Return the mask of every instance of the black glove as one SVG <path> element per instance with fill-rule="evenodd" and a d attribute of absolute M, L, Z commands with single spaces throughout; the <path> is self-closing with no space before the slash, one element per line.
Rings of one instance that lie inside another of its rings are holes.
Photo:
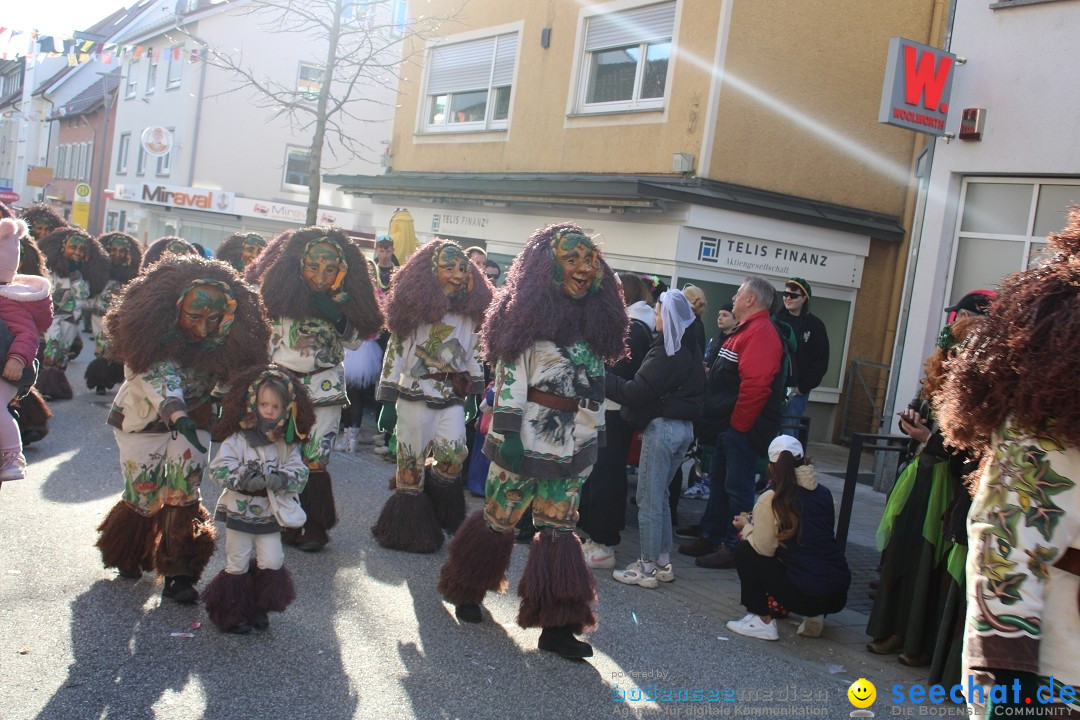
<path fill-rule="evenodd" d="M 342 316 L 341 308 L 334 302 L 326 292 L 313 292 L 311 295 L 313 302 L 322 314 L 333 323 L 338 323 Z"/>
<path fill-rule="evenodd" d="M 271 472 L 265 475 L 265 486 L 266 490 L 275 492 L 283 490 L 286 485 L 286 479 L 279 474 Z"/>
<path fill-rule="evenodd" d="M 177 419 L 174 423 L 174 430 L 185 437 L 199 452 L 206 453 L 208 449 L 200 443 L 197 435 L 195 422 L 189 417 L 185 415 Z"/>

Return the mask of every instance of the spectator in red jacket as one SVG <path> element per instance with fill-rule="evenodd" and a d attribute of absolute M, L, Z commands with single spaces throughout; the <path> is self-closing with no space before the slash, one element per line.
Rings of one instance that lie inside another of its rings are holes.
<path fill-rule="evenodd" d="M 770 317 L 776 291 L 761 277 L 748 277 L 733 298 L 733 313 L 740 323 L 727 338 L 709 370 L 703 419 L 697 436 L 704 442 L 714 441 L 716 448 L 710 471 L 711 487 L 709 502 L 699 528 L 676 532 L 682 536 L 697 534 L 695 542 L 679 547 L 679 553 L 696 557 L 697 566 L 709 568 L 733 568 L 738 535 L 732 525 L 732 517 L 753 510 L 755 469 L 759 458 L 766 453 L 770 441 L 778 434 L 784 395 L 784 378 L 781 373 L 782 351 L 780 336 Z"/>
<path fill-rule="evenodd" d="M 29 377 L 34 375 L 33 363 L 37 353 L 40 337 L 52 324 L 52 303 L 50 282 L 43 277 L 17 274 L 20 257 L 20 239 L 29 232 L 24 221 L 6 218 L 0 221 L 0 326 L 0 349 L 5 357 L 0 384 L 0 408 L 5 408 L 15 396 L 20 386 L 32 384 L 32 378 L 27 383 L 23 371 L 30 367 Z M 0 411 L 0 482 L 25 478 L 26 460 L 22 453 L 21 435 L 14 417 L 6 411 Z"/>

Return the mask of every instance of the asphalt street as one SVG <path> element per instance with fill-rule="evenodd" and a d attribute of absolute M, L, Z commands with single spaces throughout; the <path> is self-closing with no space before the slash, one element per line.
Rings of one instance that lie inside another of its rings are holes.
<path fill-rule="evenodd" d="M 105 417 L 112 395 L 97 397 L 82 384 L 83 362 L 75 362 L 67 372 L 77 394 L 72 401 L 55 402 L 50 436 L 25 451 L 30 464 L 28 480 L 4 483 L 0 495 L 0 718 L 580 718 L 739 715 L 744 709 L 770 709 L 774 715 L 846 717 L 852 709 L 845 693 L 853 678 L 806 649 L 793 649 L 793 632 L 776 644 L 735 636 L 723 626 L 728 617 L 690 608 L 663 591 L 619 585 L 605 572 L 598 572 L 600 627 L 591 638 L 597 655 L 587 662 L 573 662 L 535 649 L 539 631 L 516 626 L 517 598 L 512 592 L 523 570 L 527 547 L 516 545 L 510 570 L 511 593 L 487 598 L 484 624 L 462 627 L 433 588 L 446 550 L 425 557 L 381 549 L 369 531 L 386 497 L 391 465 L 366 450 L 347 456 L 336 453 L 331 465 L 341 520 L 326 551 L 311 555 L 287 548 L 286 563 L 294 575 L 299 597 L 286 613 L 272 616 L 269 632 L 234 637 L 215 630 L 200 606 L 182 607 L 160 598 L 160 585 L 149 575 L 134 583 L 101 566 L 94 530 L 121 491 L 116 447 Z M 199 588 L 224 566 L 224 544 L 222 539 Z M 212 508 L 219 491 L 208 480 L 203 487 L 205 505 Z"/>

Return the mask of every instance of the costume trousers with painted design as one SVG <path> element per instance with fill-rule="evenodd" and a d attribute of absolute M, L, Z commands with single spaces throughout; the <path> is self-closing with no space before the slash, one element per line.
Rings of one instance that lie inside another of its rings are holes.
<path fill-rule="evenodd" d="M 333 444 L 339 425 L 342 405 L 338 404 L 315 406 L 315 422 L 308 438 L 301 450 L 303 460 L 310 470 L 308 482 L 298 498 L 307 517 L 303 528 L 288 528 L 283 533 L 284 541 L 295 546 L 312 541 L 324 547 L 329 541 L 328 531 L 336 525 L 338 519 L 331 478 L 327 469 Z"/>
<path fill-rule="evenodd" d="M 430 408 L 425 403 L 399 400 L 397 404 L 397 459 L 396 486 L 398 490 L 418 491 L 423 489 L 425 469 L 446 480 L 455 480 L 459 477 L 468 454 L 466 436 L 464 408 L 460 404 L 438 409 Z"/>
<path fill-rule="evenodd" d="M 213 552 L 217 531 L 209 514 L 200 502 L 200 487 L 207 456 L 192 445 L 184 436 L 174 432 L 154 433 L 129 433 L 114 428 L 125 485 L 121 500 L 112 509 L 99 527 L 98 545 L 106 567 L 116 567 L 122 570 L 154 570 L 165 576 L 187 575 L 197 580 Z M 210 433 L 200 429 L 197 433 L 201 445 L 210 446 Z"/>
<path fill-rule="evenodd" d="M 499 465 L 497 461 L 493 461 L 490 467 L 485 490 L 486 502 L 484 516 L 491 528 L 498 531 L 512 530 L 531 504 L 533 512 L 533 522 L 538 528 L 549 527 L 564 530 L 575 529 L 579 517 L 578 510 L 582 487 L 589 476 L 592 467 L 585 468 L 581 474 L 566 478 L 538 478 L 519 475 Z"/>

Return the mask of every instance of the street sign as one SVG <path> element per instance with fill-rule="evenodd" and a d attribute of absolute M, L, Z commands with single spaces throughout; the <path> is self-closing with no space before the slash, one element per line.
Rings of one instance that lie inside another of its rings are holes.
<path fill-rule="evenodd" d="M 18 202 L 20 198 L 19 194 L 11 190 L 0 190 L 0 202 L 11 203 Z"/>
<path fill-rule="evenodd" d="M 79 183 L 75 188 L 75 196 L 74 201 L 79 202 L 88 203 L 91 190 L 90 185 L 86 183 Z"/>

